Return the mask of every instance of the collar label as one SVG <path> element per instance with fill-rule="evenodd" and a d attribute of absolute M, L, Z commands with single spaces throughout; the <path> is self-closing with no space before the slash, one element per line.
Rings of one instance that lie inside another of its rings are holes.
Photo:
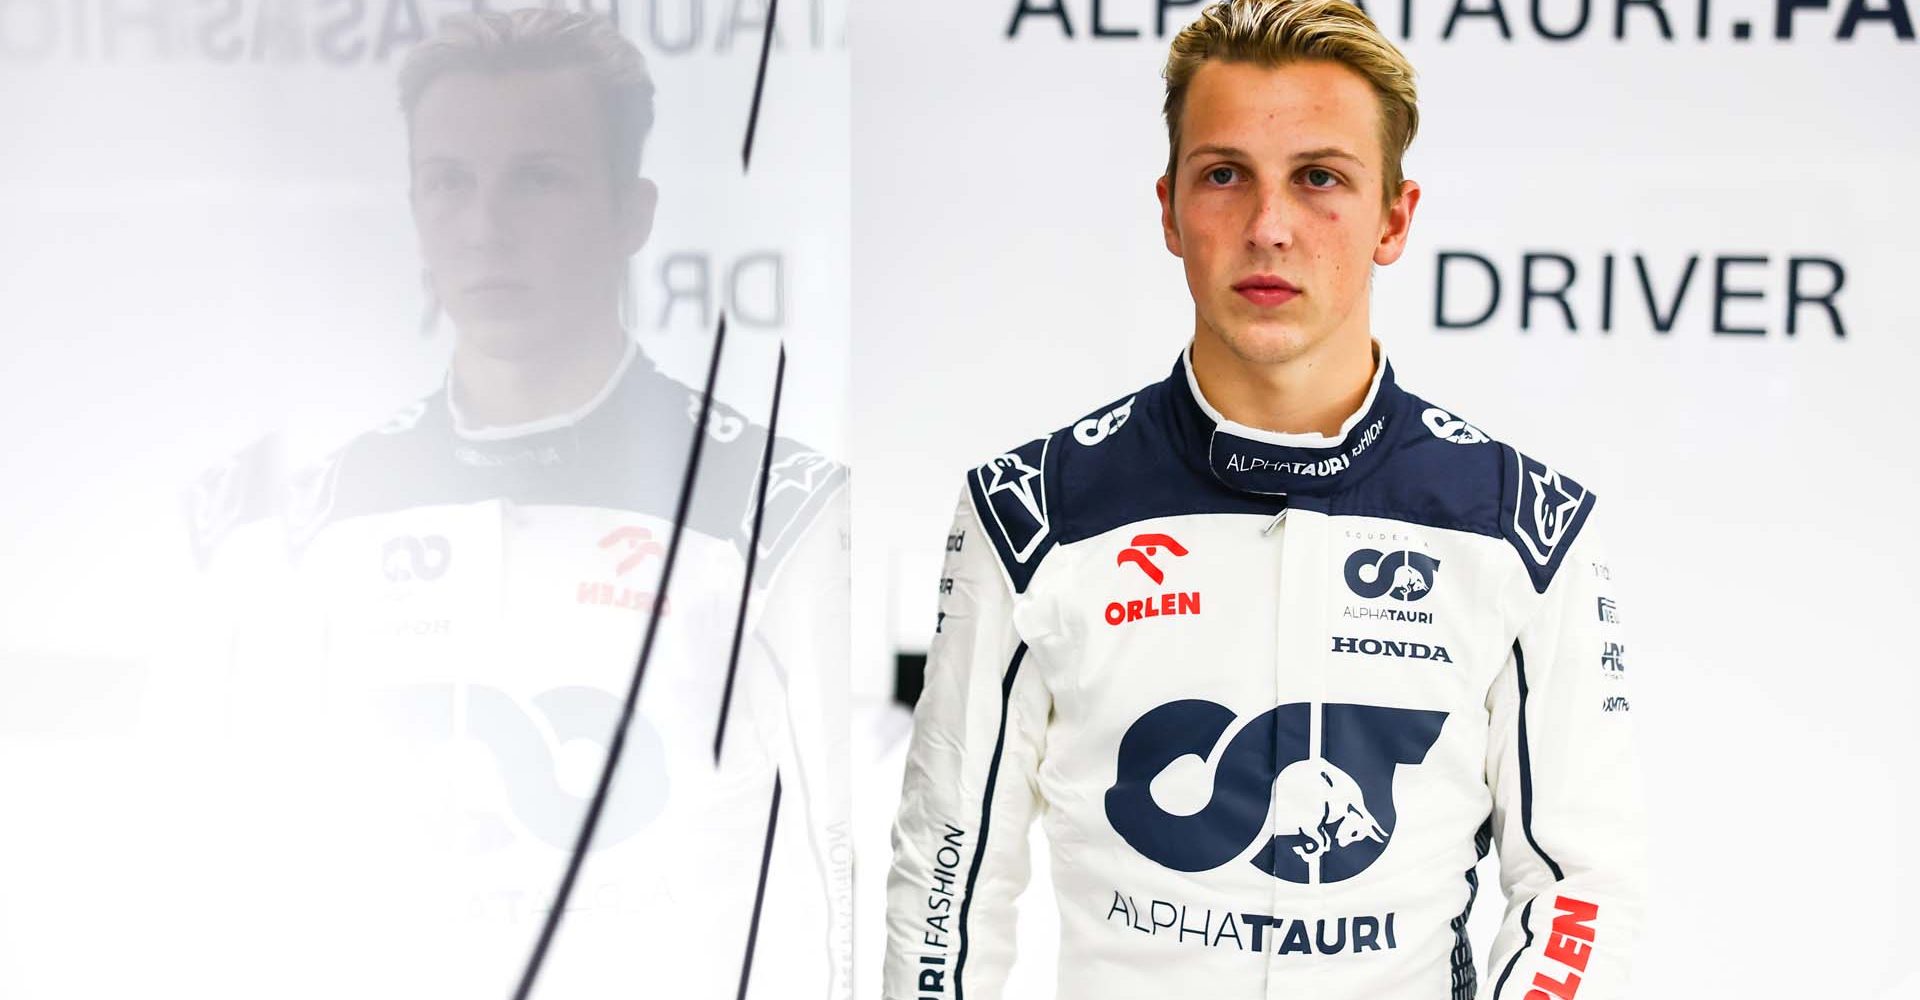
<path fill-rule="evenodd" d="M 1218 427 L 1213 434 L 1213 464 L 1216 476 L 1231 487 L 1252 492 L 1280 494 L 1310 490 L 1317 485 L 1324 488 L 1349 469 L 1383 437 L 1388 418 L 1386 413 L 1380 413 L 1355 434 L 1349 444 L 1333 448 L 1315 449 L 1280 446 L 1243 437 Z"/>

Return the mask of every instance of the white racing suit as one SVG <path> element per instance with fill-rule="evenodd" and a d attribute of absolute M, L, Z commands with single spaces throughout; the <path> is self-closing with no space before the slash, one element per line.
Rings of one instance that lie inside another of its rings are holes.
<path fill-rule="evenodd" d="M 506 430 L 463 431 L 443 389 L 352 442 L 277 502 L 245 460 L 201 493 L 201 549 L 212 573 L 262 591 L 236 631 L 230 687 L 238 745 L 275 762 L 254 787 L 313 817 L 266 826 L 313 854 L 264 873 L 310 892 L 311 940 L 263 944 L 332 987 L 364 996 L 510 997 L 572 851 L 655 607 L 700 410 L 700 393 L 668 378 L 632 348 L 601 394 L 578 412 Z M 768 431 L 716 402 L 707 424 L 684 529 L 617 778 L 535 992 L 535 997 L 850 997 L 851 840 L 846 825 L 846 470 L 782 436 L 775 443 L 741 637 L 735 647 Z M 276 547 L 288 552 L 278 585 L 260 570 Z"/>
<path fill-rule="evenodd" d="M 1168 378 L 971 471 L 948 540 L 939 617 L 914 718 L 888 886 L 887 1000 L 993 1000 L 1013 958 L 1014 900 L 1027 881 L 1029 821 L 1042 818 L 1060 913 L 1060 1000 L 1314 998 L 1621 1000 L 1642 915 L 1643 823 L 1618 610 L 1591 491 L 1400 388 L 1379 353 L 1371 391 L 1337 436 L 1273 434 L 1227 421 L 1203 398 L 1183 356 Z M 1482 981 L 1465 931 L 1479 860 L 1496 844 L 1507 909 Z"/>

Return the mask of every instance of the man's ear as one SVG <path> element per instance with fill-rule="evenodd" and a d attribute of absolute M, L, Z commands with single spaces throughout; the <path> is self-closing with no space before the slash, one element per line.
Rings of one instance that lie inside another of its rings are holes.
<path fill-rule="evenodd" d="M 1182 256 L 1182 252 L 1179 234 L 1175 222 L 1170 178 L 1164 175 L 1156 181 L 1156 194 L 1161 206 L 1161 220 L 1164 242 L 1170 253 L 1177 257 Z"/>
<path fill-rule="evenodd" d="M 631 256 L 642 248 L 650 235 L 658 199 L 658 189 L 654 182 L 642 177 L 635 177 L 625 185 L 625 190 L 617 201 L 619 244 L 625 254 Z"/>
<path fill-rule="evenodd" d="M 1409 236 L 1413 214 L 1421 193 L 1419 185 L 1411 180 L 1403 180 L 1398 195 L 1389 207 L 1380 240 L 1372 258 L 1376 264 L 1389 265 L 1398 260 L 1403 253 Z"/>

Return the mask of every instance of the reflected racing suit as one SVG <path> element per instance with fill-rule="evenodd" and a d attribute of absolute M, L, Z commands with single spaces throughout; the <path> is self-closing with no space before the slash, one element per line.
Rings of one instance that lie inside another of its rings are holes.
<path fill-rule="evenodd" d="M 656 605 L 701 407 L 701 392 L 669 378 L 632 345 L 600 393 L 577 411 L 514 427 L 467 430 L 443 387 L 276 490 L 264 457 L 250 452 L 202 492 L 199 544 L 211 575 L 234 583 L 251 603 L 232 644 L 235 731 L 252 754 L 290 757 L 263 781 L 319 818 L 272 829 L 272 835 L 321 841 L 297 870 L 324 917 L 351 916 L 324 934 L 339 959 L 320 968 L 367 996 L 498 996 L 511 992 L 552 903 L 650 626 L 657 633 L 615 781 L 536 995 L 595 999 L 657 992 L 680 997 L 850 997 L 851 864 L 846 795 L 846 469 L 782 435 L 763 474 L 767 429 L 715 401 L 706 424 L 688 513 L 664 601 Z M 763 477 L 766 509 L 754 522 Z"/>
<path fill-rule="evenodd" d="M 1014 900 L 1027 881 L 1027 826 L 1039 815 L 1049 843 L 1061 925 L 1058 998 L 1182 998 L 1620 1000 L 1642 913 L 1643 823 L 1617 606 L 1591 491 L 1400 388 L 1378 347 L 1368 397 L 1335 436 L 1271 433 L 1226 421 L 1204 398 L 1183 356 L 1168 378 L 971 471 L 947 543 L 941 605 L 908 755 L 889 880 L 885 996 L 891 1000 L 999 998 L 1013 954 Z M 1507 907 L 1482 984 L 1466 932 L 1479 860 L 1496 844 Z"/>

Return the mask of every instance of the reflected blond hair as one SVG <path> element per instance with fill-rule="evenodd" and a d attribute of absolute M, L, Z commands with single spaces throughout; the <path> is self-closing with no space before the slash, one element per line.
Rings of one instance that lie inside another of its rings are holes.
<path fill-rule="evenodd" d="M 527 8 L 510 11 L 454 14 L 441 19 L 433 36 L 411 49 L 399 73 L 400 104 L 410 126 L 416 106 L 433 81 L 450 72 L 500 73 L 565 69 L 582 70 L 599 100 L 612 176 L 617 185 L 638 175 L 642 147 L 653 122 L 654 86 L 641 53 L 606 16 L 542 8 Z"/>
<path fill-rule="evenodd" d="M 1414 71 L 1406 57 L 1382 34 L 1364 12 L 1348 0 L 1218 0 L 1174 38 L 1164 70 L 1166 85 L 1164 112 L 1170 139 L 1166 175 L 1170 200 L 1177 164 L 1184 99 L 1193 76 L 1207 59 L 1251 63 L 1272 69 L 1301 60 L 1326 60 L 1344 64 L 1367 80 L 1377 95 L 1381 110 L 1378 133 L 1383 154 L 1383 206 L 1390 206 L 1403 180 L 1402 159 L 1417 130 L 1418 116 Z"/>

